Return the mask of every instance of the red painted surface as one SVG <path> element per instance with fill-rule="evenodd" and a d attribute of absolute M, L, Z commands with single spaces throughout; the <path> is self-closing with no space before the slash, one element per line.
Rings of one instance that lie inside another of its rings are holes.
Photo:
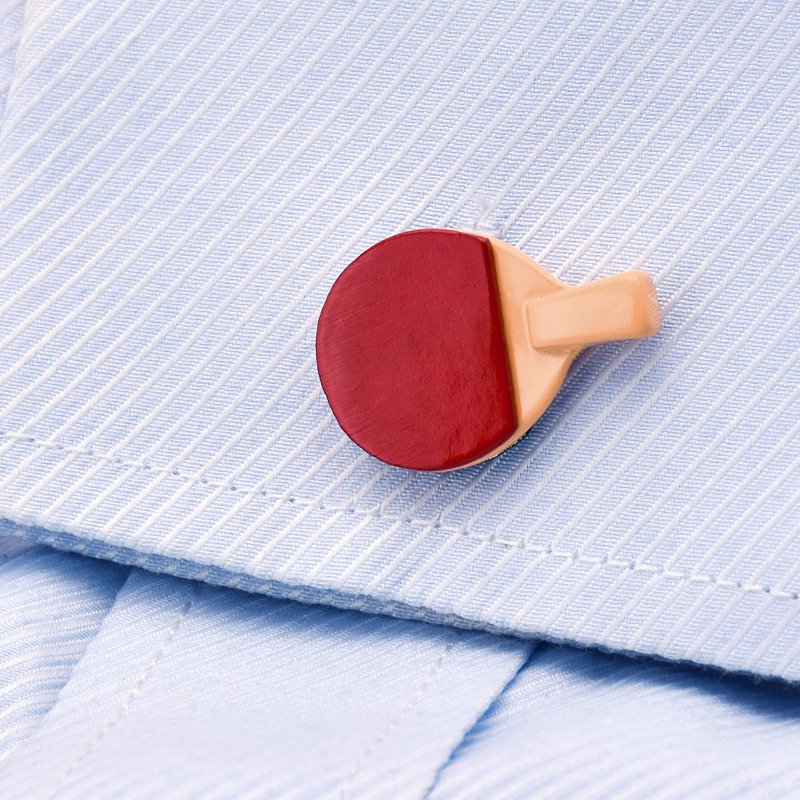
<path fill-rule="evenodd" d="M 317 362 L 321 382 L 335 416 L 346 433 L 367 452 L 390 464 L 416 470 L 445 470 L 465 465 L 496 449 L 515 432 L 517 422 L 489 240 L 476 235 L 444 230 L 421 230 L 392 236 L 361 254 L 336 280 L 322 309 L 317 332 Z"/>

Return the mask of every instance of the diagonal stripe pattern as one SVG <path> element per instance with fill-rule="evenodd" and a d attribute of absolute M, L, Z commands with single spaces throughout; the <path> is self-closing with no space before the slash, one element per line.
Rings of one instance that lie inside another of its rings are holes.
<path fill-rule="evenodd" d="M 796 790 L 799 770 L 794 755 L 798 745 L 797 721 L 800 705 L 796 690 L 779 683 L 754 684 L 740 677 L 721 680 L 719 675 L 570 649 L 549 647 L 537 650 L 516 678 L 473 729 L 440 774 L 440 779 L 429 796 L 435 800 L 477 800 L 488 797 L 504 800 L 532 797 L 790 797 Z"/>
<path fill-rule="evenodd" d="M 417 798 L 424 797 L 449 755 L 528 658 L 533 643 L 322 607 L 309 607 L 133 570 L 95 637 L 49 714 L 0 773 L 0 793 L 3 797 L 246 798 Z M 78 562 L 86 559 L 50 551 L 50 555 Z M 85 574 L 97 566 L 120 570 L 116 565 L 84 565 Z"/>
<path fill-rule="evenodd" d="M 115 564 L 88 561 L 73 554 L 60 553 L 41 547 L 12 549 L 13 541 L 3 536 L 0 541 L 4 556 L 0 563 L 0 692 L 0 764 L 7 763 L 39 725 L 56 702 L 63 688 L 98 631 L 128 573 L 127 569 Z"/>
<path fill-rule="evenodd" d="M 650 654 L 800 680 L 800 277 L 800 9 L 796 2 L 515 3 L 327 1 L 312 4 L 143 0 L 64 0 L 25 7 L 0 144 L 0 513 L 50 543 L 155 569 L 299 599 Z M 664 314 L 664 331 L 655 340 L 609 346 L 582 354 L 556 401 L 527 438 L 491 463 L 448 475 L 411 474 L 387 468 L 358 451 L 338 429 L 321 394 L 314 365 L 314 324 L 327 290 L 342 268 L 367 246 L 392 233 L 424 225 L 476 228 L 503 236 L 573 283 L 636 267 L 647 268 L 657 283 Z"/>

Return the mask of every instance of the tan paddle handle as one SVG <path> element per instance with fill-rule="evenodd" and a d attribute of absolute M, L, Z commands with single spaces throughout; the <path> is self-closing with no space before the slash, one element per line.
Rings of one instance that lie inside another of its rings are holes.
<path fill-rule="evenodd" d="M 536 349 L 575 348 L 617 340 L 637 338 L 654 335 L 660 329 L 660 313 L 653 282 L 648 274 L 639 270 L 632 270 L 584 285 L 557 290 L 527 301 L 526 312 L 530 342 Z"/>

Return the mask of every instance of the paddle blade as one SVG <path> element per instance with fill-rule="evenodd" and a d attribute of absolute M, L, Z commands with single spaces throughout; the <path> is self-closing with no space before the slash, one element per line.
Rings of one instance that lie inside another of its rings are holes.
<path fill-rule="evenodd" d="M 325 394 L 342 429 L 364 450 L 390 464 L 415 470 L 438 471 L 468 465 L 501 448 L 516 432 L 517 420 L 490 242 L 479 235 L 436 229 L 403 233 L 381 241 L 352 262 L 333 285 L 320 315 L 316 343 L 318 371 Z"/>

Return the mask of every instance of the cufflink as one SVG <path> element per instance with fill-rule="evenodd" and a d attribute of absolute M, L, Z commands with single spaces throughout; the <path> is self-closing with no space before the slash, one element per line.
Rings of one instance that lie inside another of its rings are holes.
<path fill-rule="evenodd" d="M 519 249 L 494 237 L 452 230 L 426 229 L 397 234 L 379 242 L 357 257 L 334 282 L 319 316 L 316 340 L 317 367 L 322 387 L 335 417 L 345 433 L 364 450 L 388 464 L 412 470 L 447 471 L 477 464 L 499 454 L 520 439 L 551 404 L 577 354 L 588 345 L 654 335 L 660 329 L 660 312 L 652 279 L 643 271 L 633 270 L 576 287 L 564 284 Z"/>

